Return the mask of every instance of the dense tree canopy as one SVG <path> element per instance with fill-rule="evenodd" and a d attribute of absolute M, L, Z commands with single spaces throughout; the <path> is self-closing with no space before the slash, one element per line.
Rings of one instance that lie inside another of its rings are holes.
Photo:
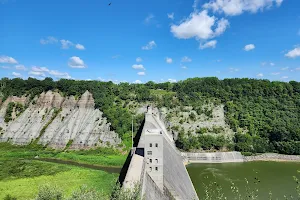
<path fill-rule="evenodd" d="M 54 81 L 50 78 L 39 80 L 32 78 L 28 78 L 28 80 L 3 78 L 0 82 L 2 87 L 0 92 L 4 99 L 11 95 L 21 96 L 25 94 L 32 98 L 44 91 L 57 89 L 65 95 L 74 95 L 78 97 L 88 89 L 93 95 L 95 100 L 95 107 L 101 109 L 112 124 L 112 128 L 118 132 L 121 136 L 131 130 L 130 119 L 131 114 L 126 105 L 132 101 L 141 102 L 152 101 L 159 107 L 165 106 L 169 108 L 176 106 L 189 105 L 197 108 L 197 106 L 207 99 L 214 99 L 216 103 L 221 103 L 225 105 L 225 112 L 227 122 L 236 133 L 234 140 L 236 150 L 242 151 L 259 152 L 274 151 L 282 153 L 295 154 L 300 154 L 300 83 L 294 81 L 288 82 L 290 83 L 265 80 L 247 79 L 228 79 L 220 80 L 214 77 L 207 78 L 193 78 L 175 83 L 159 83 L 149 82 L 145 84 L 133 84 L 125 83 L 115 84 L 111 82 L 89 81 L 82 81 L 62 79 L 58 81 Z M 204 145 L 203 138 L 197 138 L 197 147 L 212 146 L 217 147 L 216 142 L 212 145 Z M 247 135 L 240 133 L 240 129 L 247 130 Z M 220 137 L 218 143 L 224 141 Z M 211 137 L 204 140 L 212 141 Z M 183 140 L 177 144 L 182 145 Z"/>

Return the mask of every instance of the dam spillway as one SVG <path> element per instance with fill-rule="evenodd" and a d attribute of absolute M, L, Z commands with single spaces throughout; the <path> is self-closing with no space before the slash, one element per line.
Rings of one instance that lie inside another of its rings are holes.
<path fill-rule="evenodd" d="M 222 162 L 243 162 L 243 157 L 239 152 L 201 153 L 184 153 L 179 151 L 176 147 L 172 136 L 168 132 L 160 117 L 158 110 L 152 109 L 148 107 L 145 117 L 145 122 L 138 145 L 131 151 L 132 157 L 123 184 L 123 188 L 130 189 L 137 183 L 141 184 L 141 196 L 147 200 L 165 200 L 169 199 L 182 200 L 198 200 L 198 197 L 192 182 L 186 169 L 184 163 L 193 162 L 203 163 Z"/>

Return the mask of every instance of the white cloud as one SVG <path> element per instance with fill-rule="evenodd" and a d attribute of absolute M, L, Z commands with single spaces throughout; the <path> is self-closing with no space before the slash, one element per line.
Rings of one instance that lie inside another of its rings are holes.
<path fill-rule="evenodd" d="M 150 41 L 148 44 L 142 47 L 142 50 L 150 50 L 157 46 L 155 42 L 156 41 Z"/>
<path fill-rule="evenodd" d="M 185 65 L 181 66 L 182 69 L 187 69 L 187 66 L 183 66 Z"/>
<path fill-rule="evenodd" d="M 2 69 L 10 69 L 12 67 L 6 66 L 1 66 Z"/>
<path fill-rule="evenodd" d="M 283 1 L 284 0 L 276 0 L 276 2 L 277 6 L 281 6 L 281 5 Z"/>
<path fill-rule="evenodd" d="M 33 76 L 44 77 L 46 76 L 44 72 L 36 71 L 30 71 L 28 74 Z"/>
<path fill-rule="evenodd" d="M 173 83 L 178 82 L 176 81 L 178 80 L 169 78 L 168 81 L 169 82 Z"/>
<path fill-rule="evenodd" d="M 137 80 L 132 83 L 140 84 L 143 82 L 139 80 Z"/>
<path fill-rule="evenodd" d="M 168 13 L 167 15 L 169 19 L 174 20 L 174 13 Z"/>
<path fill-rule="evenodd" d="M 21 74 L 16 72 L 12 72 L 12 74 L 14 77 L 18 77 L 19 78 L 23 76 Z"/>
<path fill-rule="evenodd" d="M 2 55 L 1 57 L 0 55 L 0 63 L 17 64 L 18 63 L 14 58 L 7 56 Z"/>
<path fill-rule="evenodd" d="M 229 68 L 230 72 L 238 72 L 240 70 L 237 68 Z"/>
<path fill-rule="evenodd" d="M 145 70 L 144 66 L 141 64 L 136 64 L 132 65 L 132 68 L 135 69 L 140 69 Z"/>
<path fill-rule="evenodd" d="M 84 46 L 80 44 L 76 44 L 75 48 L 81 50 L 85 50 L 85 47 Z"/>
<path fill-rule="evenodd" d="M 245 51 L 249 51 L 255 49 L 255 45 L 253 44 L 249 44 L 245 46 L 244 49 Z"/>
<path fill-rule="evenodd" d="M 192 59 L 186 56 L 184 56 L 181 60 L 181 62 L 192 62 Z"/>
<path fill-rule="evenodd" d="M 17 65 L 14 67 L 18 70 L 21 70 L 26 71 L 28 69 L 23 65 Z"/>
<path fill-rule="evenodd" d="M 289 69 L 289 67 L 285 67 L 280 69 L 284 71 Z"/>
<path fill-rule="evenodd" d="M 73 43 L 71 41 L 67 40 L 60 40 L 62 47 L 62 49 L 69 49 L 70 46 L 73 46 Z"/>
<path fill-rule="evenodd" d="M 141 76 L 147 75 L 144 73 L 146 72 L 138 72 L 137 74 Z"/>
<path fill-rule="evenodd" d="M 242 14 L 244 12 L 248 12 L 255 13 L 260 10 L 262 12 L 265 8 L 268 9 L 275 5 L 280 6 L 283 0 L 210 0 L 209 2 L 204 4 L 203 7 L 205 9 L 210 9 L 214 12 L 223 13 L 227 15 L 232 15 L 230 16 L 238 15 Z"/>
<path fill-rule="evenodd" d="M 69 67 L 74 68 L 85 68 L 87 67 L 84 62 L 83 60 L 76 56 L 74 56 L 70 58 L 68 63 Z"/>
<path fill-rule="evenodd" d="M 150 22 L 155 16 L 153 14 L 149 14 L 145 19 L 145 21 L 144 19 L 145 23 L 150 23 Z"/>
<path fill-rule="evenodd" d="M 271 75 L 279 75 L 281 73 L 279 72 L 275 72 L 271 73 Z"/>
<path fill-rule="evenodd" d="M 199 48 L 202 49 L 211 48 L 215 48 L 217 43 L 217 41 L 216 40 L 212 40 L 210 41 L 209 41 L 203 44 L 200 44 Z"/>
<path fill-rule="evenodd" d="M 281 79 L 288 79 L 290 77 L 286 76 L 282 76 L 284 77 L 281 77 Z"/>
<path fill-rule="evenodd" d="M 229 27 L 230 24 L 229 21 L 223 18 L 219 20 L 218 23 L 217 27 L 215 31 L 215 36 L 219 36 L 220 35 L 224 32 L 225 32 L 226 28 Z"/>
<path fill-rule="evenodd" d="M 268 63 L 266 62 L 262 62 L 261 65 L 264 66 Z"/>
<path fill-rule="evenodd" d="M 136 62 L 142 62 L 143 61 L 141 57 L 137 57 L 136 60 Z"/>
<path fill-rule="evenodd" d="M 270 64 L 271 66 L 275 66 L 275 63 L 271 62 Z"/>
<path fill-rule="evenodd" d="M 49 72 L 49 69 L 45 67 L 41 67 L 33 66 L 31 69 L 31 71 L 38 72 Z"/>
<path fill-rule="evenodd" d="M 58 42 L 58 40 L 54 37 L 50 36 L 45 39 L 41 39 L 40 42 L 40 43 L 44 45 L 49 44 L 53 44 Z"/>
<path fill-rule="evenodd" d="M 294 69 L 297 71 L 300 71 L 300 67 Z"/>
<path fill-rule="evenodd" d="M 71 79 L 71 77 L 68 73 L 64 72 L 60 72 L 56 70 L 51 70 L 50 69 L 49 74 L 52 75 L 57 78 Z"/>
<path fill-rule="evenodd" d="M 165 58 L 166 62 L 166 63 L 171 64 L 173 62 L 172 58 L 167 57 Z"/>
<path fill-rule="evenodd" d="M 198 12 L 196 11 L 190 14 L 190 15 L 187 19 L 183 20 L 181 24 L 177 25 L 172 25 L 171 27 L 171 31 L 176 38 L 183 39 L 188 39 L 192 38 L 201 39 L 208 39 L 220 35 L 225 31 L 229 24 L 229 23 L 226 19 L 222 19 L 218 21 L 216 17 L 212 16 L 209 16 L 207 10 L 202 10 L 204 11 Z M 214 31 L 213 28 L 217 23 L 217 27 Z"/>
<path fill-rule="evenodd" d="M 295 58 L 300 56 L 300 47 L 296 47 L 295 49 L 291 50 L 287 53 L 286 52 L 285 56 L 291 58 Z"/>
<path fill-rule="evenodd" d="M 263 77 L 264 76 L 263 73 L 259 73 L 258 75 L 257 73 L 257 77 Z"/>

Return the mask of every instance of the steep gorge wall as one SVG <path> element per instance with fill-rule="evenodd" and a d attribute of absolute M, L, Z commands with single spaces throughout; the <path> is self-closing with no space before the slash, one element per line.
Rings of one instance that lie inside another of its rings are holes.
<path fill-rule="evenodd" d="M 91 93 L 87 91 L 83 94 L 79 100 L 76 100 L 74 96 L 62 97 L 58 92 L 47 91 L 49 92 L 43 93 L 38 97 L 35 97 L 33 101 L 28 104 L 28 108 L 18 117 L 7 123 L 4 122 L 4 118 L 7 106 L 10 102 L 20 103 L 24 106 L 30 98 L 26 97 L 17 98 L 12 96 L 2 103 L 0 110 L 0 125 L 3 129 L 3 132 L 0 136 L 0 141 L 4 142 L 9 141 L 15 144 L 21 145 L 25 145 L 35 140 L 39 143 L 45 145 L 55 148 L 63 148 L 68 144 L 72 148 L 76 149 L 89 148 L 93 146 L 118 145 L 121 141 L 118 136 L 118 134 L 110 130 L 110 125 L 102 115 L 103 113 L 99 110 L 94 108 L 94 100 Z"/>

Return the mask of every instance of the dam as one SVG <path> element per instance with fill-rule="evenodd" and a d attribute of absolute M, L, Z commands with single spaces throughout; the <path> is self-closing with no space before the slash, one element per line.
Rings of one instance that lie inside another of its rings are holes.
<path fill-rule="evenodd" d="M 136 184 L 140 184 L 142 197 L 148 200 L 165 200 L 169 199 L 182 200 L 199 200 L 194 187 L 184 164 L 191 163 L 213 163 L 236 162 L 243 162 L 244 160 L 242 155 L 238 152 L 203 153 L 185 153 L 181 152 L 176 148 L 175 143 L 171 134 L 169 134 L 157 109 L 154 109 L 148 106 L 145 115 L 145 122 L 137 146 L 132 149 L 131 154 L 131 159 L 123 184 L 123 188 L 128 189 L 134 188 Z"/>

